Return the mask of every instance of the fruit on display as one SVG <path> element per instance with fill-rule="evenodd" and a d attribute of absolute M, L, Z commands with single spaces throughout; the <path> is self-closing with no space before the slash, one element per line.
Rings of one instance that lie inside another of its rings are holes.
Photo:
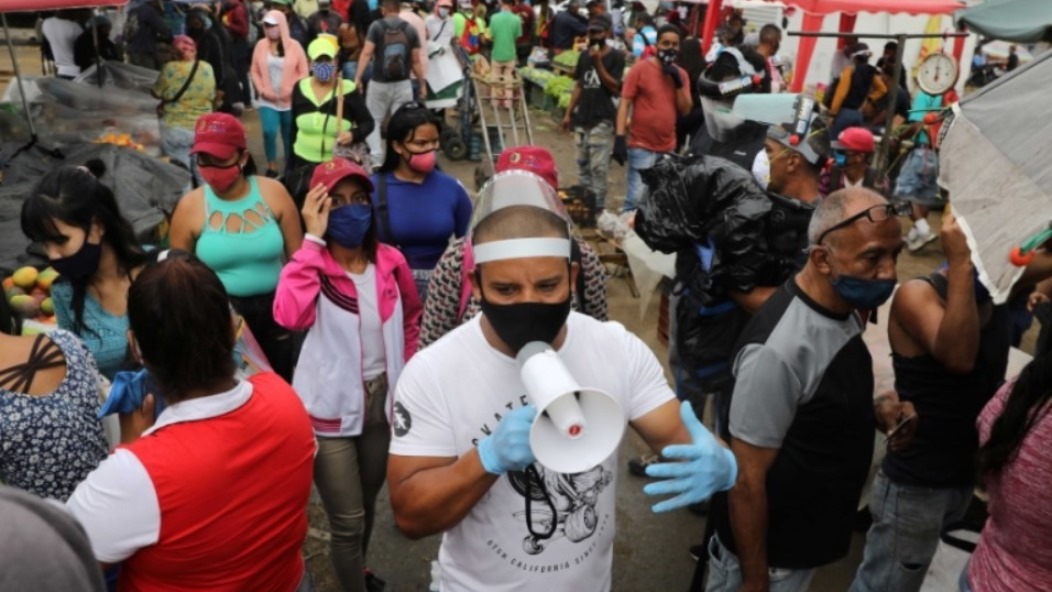
<path fill-rule="evenodd" d="M 26 266 L 16 270 L 12 275 L 3 279 L 2 284 L 4 291 L 4 296 L 13 311 L 24 319 L 31 319 L 40 323 L 55 324 L 54 305 L 50 290 L 59 274 L 55 269 L 49 267 L 41 271 L 31 266 Z"/>
<path fill-rule="evenodd" d="M 111 144 L 123 147 L 128 147 L 141 152 L 145 150 L 144 145 L 135 141 L 131 135 L 127 133 L 110 131 L 103 134 L 95 140 L 95 143 L 104 144 Z"/>

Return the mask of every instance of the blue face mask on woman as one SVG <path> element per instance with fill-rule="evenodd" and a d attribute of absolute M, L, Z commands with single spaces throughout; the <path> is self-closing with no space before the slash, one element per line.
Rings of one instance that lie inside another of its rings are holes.
<path fill-rule="evenodd" d="M 334 78 L 336 67 L 332 62 L 321 62 L 313 64 L 313 73 L 315 77 L 319 82 L 326 83 Z"/>
<path fill-rule="evenodd" d="M 329 215 L 328 226 L 326 233 L 326 238 L 348 249 L 354 249 L 361 246 L 372 222 L 372 206 L 365 204 L 351 204 L 332 210 Z"/>

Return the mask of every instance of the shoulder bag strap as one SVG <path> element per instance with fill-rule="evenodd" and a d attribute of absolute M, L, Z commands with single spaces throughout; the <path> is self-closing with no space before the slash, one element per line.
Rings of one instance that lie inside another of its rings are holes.
<path fill-rule="evenodd" d="M 200 60 L 195 60 L 187 79 L 179 90 L 172 98 L 168 99 L 162 97 L 162 104 L 169 104 L 177 102 L 185 93 L 195 76 Z"/>

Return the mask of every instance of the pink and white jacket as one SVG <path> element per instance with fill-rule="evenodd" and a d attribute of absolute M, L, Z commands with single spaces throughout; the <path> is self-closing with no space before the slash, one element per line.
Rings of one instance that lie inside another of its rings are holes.
<path fill-rule="evenodd" d="M 293 379 L 293 387 L 305 405 L 317 435 L 328 437 L 354 437 L 362 433 L 365 405 L 365 393 L 362 365 L 363 352 L 356 286 L 344 268 L 334 260 L 328 250 L 313 237 L 308 236 L 281 273 L 274 300 L 273 312 L 276 323 L 290 330 L 308 330 Z M 393 407 L 393 389 L 405 363 L 416 352 L 422 308 L 409 266 L 401 252 L 391 246 L 379 244 L 375 264 L 377 298 L 384 342 L 388 388 L 387 405 L 390 419 Z"/>

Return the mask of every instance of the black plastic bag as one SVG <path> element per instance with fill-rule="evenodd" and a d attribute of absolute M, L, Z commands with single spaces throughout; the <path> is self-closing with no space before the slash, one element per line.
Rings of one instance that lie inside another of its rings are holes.
<path fill-rule="evenodd" d="M 652 168 L 640 171 L 646 189 L 635 218 L 635 230 L 642 240 L 653 249 L 668 253 L 676 252 L 709 239 L 719 244 L 736 243 L 743 246 L 749 243 L 749 236 L 736 236 L 740 231 L 757 226 L 753 223 L 763 219 L 772 207 L 770 200 L 749 171 L 725 159 L 709 156 L 694 156 L 684 157 L 669 155 L 661 158 Z"/>

